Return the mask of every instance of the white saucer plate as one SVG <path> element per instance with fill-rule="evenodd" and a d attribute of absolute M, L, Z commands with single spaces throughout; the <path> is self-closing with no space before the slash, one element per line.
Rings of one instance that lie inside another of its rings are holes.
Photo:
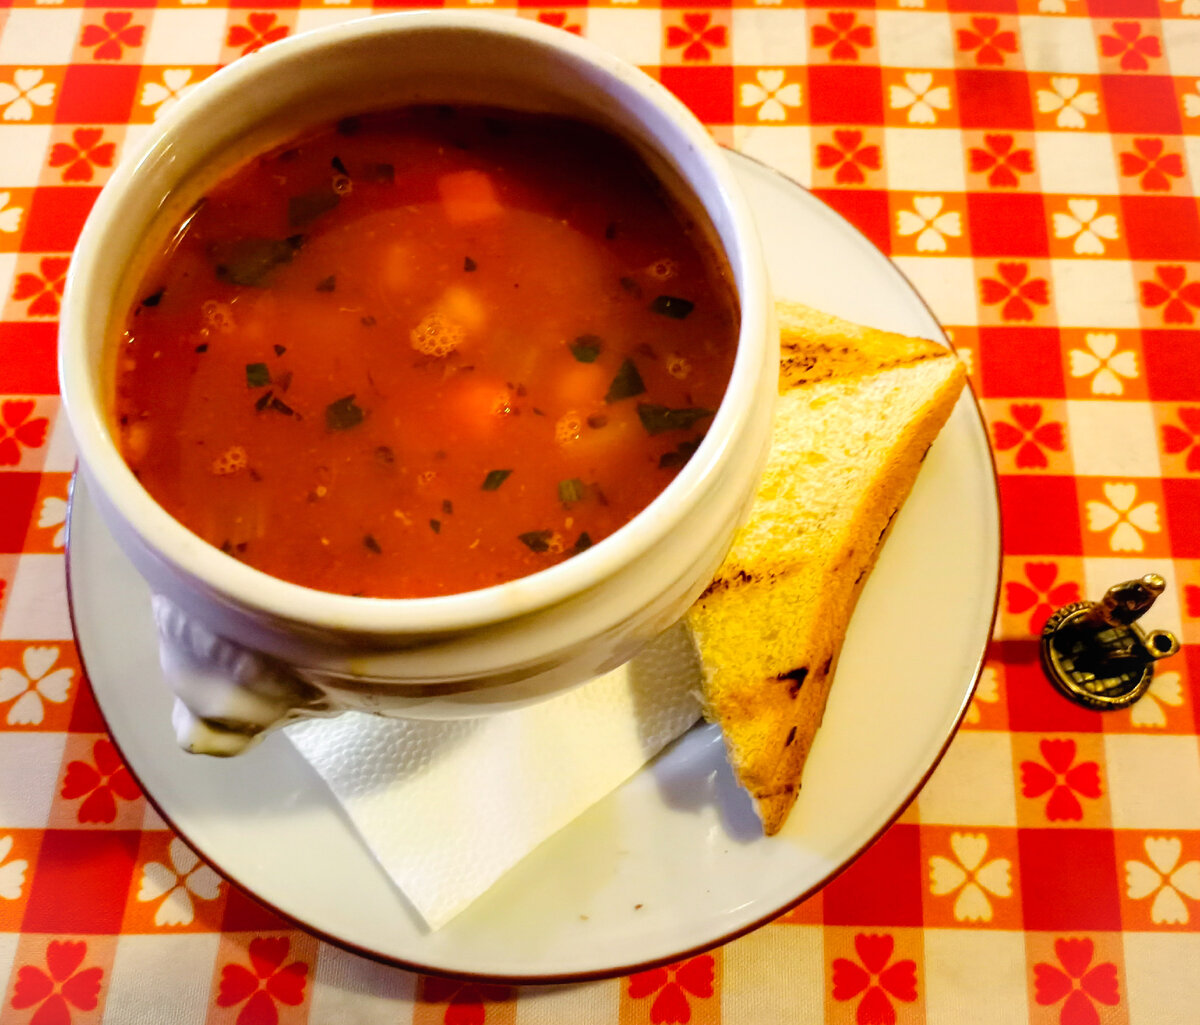
<path fill-rule="evenodd" d="M 176 745 L 169 719 L 171 700 L 160 675 L 147 588 L 111 539 L 77 476 L 69 520 L 68 581 L 77 641 L 101 710 L 126 761 L 161 814 L 197 851 L 236 884 L 295 923 L 362 954 L 418 970 L 528 982 L 565 981 L 626 973 L 725 941 L 780 913 L 843 869 L 899 814 L 937 764 L 970 700 L 995 616 L 1000 552 L 997 490 L 986 433 L 974 399 L 965 393 L 936 443 L 865 587 L 850 628 L 824 720 L 808 762 L 799 801 L 780 836 L 764 839 L 749 801 L 734 785 L 716 728 L 698 725 L 638 775 L 534 851 L 470 908 L 439 931 L 430 932 L 373 860 L 319 777 L 283 737 L 274 735 L 243 757 L 225 761 L 184 754 Z M 941 339 L 938 323 L 899 271 L 847 222 L 796 184 L 744 157 L 729 155 L 759 220 L 776 293 L 872 326 Z"/>

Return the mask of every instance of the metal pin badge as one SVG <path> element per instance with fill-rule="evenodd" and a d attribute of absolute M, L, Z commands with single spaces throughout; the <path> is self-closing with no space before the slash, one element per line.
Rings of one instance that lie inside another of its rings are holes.
<path fill-rule="evenodd" d="M 1059 608 L 1046 623 L 1041 634 L 1041 657 L 1044 670 L 1052 683 L 1065 697 L 1087 708 L 1101 711 L 1123 708 L 1135 703 L 1151 685 L 1154 661 L 1175 654 L 1181 647 L 1176 637 L 1167 631 L 1155 630 L 1146 634 L 1135 624 L 1165 589 L 1165 580 L 1157 574 L 1147 574 L 1141 578 L 1113 585 L 1099 602 L 1083 601 Z"/>

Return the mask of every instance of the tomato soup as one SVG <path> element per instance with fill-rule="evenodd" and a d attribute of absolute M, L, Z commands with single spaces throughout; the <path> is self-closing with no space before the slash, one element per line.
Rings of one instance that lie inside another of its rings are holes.
<path fill-rule="evenodd" d="M 672 480 L 700 442 L 724 394 L 734 359 L 740 317 L 725 265 L 630 147 L 599 129 L 568 119 L 476 108 L 419 107 L 346 119 L 291 141 L 238 167 L 195 206 L 143 278 L 115 354 L 114 430 L 125 459 L 151 495 L 178 521 L 227 554 L 279 578 L 327 591 L 376 597 L 423 597 L 474 590 L 536 572 L 596 544 L 634 517 Z"/>

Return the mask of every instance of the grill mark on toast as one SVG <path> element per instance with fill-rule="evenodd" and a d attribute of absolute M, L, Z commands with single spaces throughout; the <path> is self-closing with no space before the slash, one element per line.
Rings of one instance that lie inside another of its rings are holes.
<path fill-rule="evenodd" d="M 795 699 L 798 695 L 804 683 L 809 671 L 807 667 L 802 666 L 785 673 L 779 674 L 777 678 L 781 681 L 785 680 L 789 681 L 788 691 L 791 698 Z"/>
<path fill-rule="evenodd" d="M 760 575 L 740 569 L 735 572 L 714 578 L 697 600 L 701 601 L 709 596 L 723 592 L 732 588 L 748 586 L 762 579 Z"/>

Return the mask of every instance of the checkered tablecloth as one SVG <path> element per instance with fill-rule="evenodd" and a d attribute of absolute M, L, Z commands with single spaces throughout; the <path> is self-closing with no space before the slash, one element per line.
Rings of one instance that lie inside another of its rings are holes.
<path fill-rule="evenodd" d="M 600 0 L 588 6 L 493 8 L 583 34 L 661 79 L 726 143 L 789 174 L 857 225 L 917 285 L 968 362 L 998 460 L 1005 532 L 1001 614 L 979 689 L 947 758 L 911 808 L 860 860 L 822 892 L 755 933 L 676 965 L 604 982 L 538 992 L 419 976 L 354 957 L 280 921 L 209 870 L 158 820 L 107 739 L 72 642 L 64 592 L 63 529 L 73 450 L 56 391 L 55 333 L 64 275 L 83 219 L 116 162 L 162 111 L 220 66 L 283 36 L 371 12 L 344 0 L 284 5 L 178 0 L 112 6 L 91 0 L 0 0 L 0 1023 L 113 1023 L 635 1023 L 914 1022 L 1179 1023 L 1200 1021 L 1200 341 L 1200 0 L 865 0 L 831 5 L 775 0 L 698 7 L 654 0 Z M 1159 666 L 1151 693 L 1130 711 L 1086 713 L 1057 696 L 1040 675 L 1035 638 L 1051 609 L 1150 570 L 1164 575 L 1169 587 L 1146 621 L 1180 636 L 1184 652 Z"/>

